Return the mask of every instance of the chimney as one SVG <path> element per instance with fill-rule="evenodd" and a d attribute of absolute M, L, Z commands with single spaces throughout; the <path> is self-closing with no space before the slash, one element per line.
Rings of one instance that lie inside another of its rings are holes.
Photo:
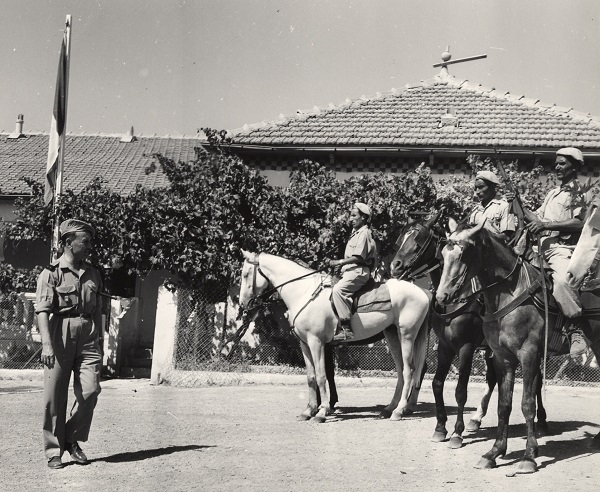
<path fill-rule="evenodd" d="M 136 141 L 137 139 L 134 135 L 134 130 L 133 125 L 128 132 L 124 135 L 121 137 L 120 142 L 128 143 Z"/>
<path fill-rule="evenodd" d="M 12 133 L 6 138 L 11 139 L 27 138 L 26 137 L 22 132 L 24 120 L 24 118 L 23 114 L 19 114 L 16 123 L 15 131 Z"/>

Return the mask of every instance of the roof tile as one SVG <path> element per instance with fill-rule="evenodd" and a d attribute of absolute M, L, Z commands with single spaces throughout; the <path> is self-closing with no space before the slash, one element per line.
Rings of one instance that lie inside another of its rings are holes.
<path fill-rule="evenodd" d="M 347 99 L 342 105 L 314 109 L 291 117 L 270 122 L 267 131 L 263 124 L 231 133 L 234 144 L 251 145 L 263 143 L 266 136 L 272 146 L 284 146 L 304 144 L 310 146 L 329 145 L 373 145 L 420 146 L 424 145 L 455 146 L 470 145 L 473 139 L 481 146 L 517 146 L 547 147 L 551 141 L 554 147 L 567 144 L 586 149 L 600 149 L 600 117 L 542 103 L 538 100 L 473 84 L 450 76 L 438 77 L 415 84 L 407 84 L 405 89 L 376 94 L 373 98 L 362 97 L 354 101 Z M 454 122 L 440 126 L 441 118 L 451 110 L 457 118 L 457 128 Z"/>

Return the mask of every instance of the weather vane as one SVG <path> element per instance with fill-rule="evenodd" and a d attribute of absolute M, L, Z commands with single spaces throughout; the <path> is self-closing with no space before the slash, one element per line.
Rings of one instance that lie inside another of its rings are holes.
<path fill-rule="evenodd" d="M 442 53 L 441 57 L 443 61 L 439 63 L 433 65 L 434 68 L 441 67 L 447 68 L 447 65 L 465 62 L 480 59 L 486 58 L 487 54 L 478 55 L 469 57 L 462 58 L 450 61 L 451 59 L 451 55 L 449 51 L 450 47 L 447 45 L 446 52 Z"/>

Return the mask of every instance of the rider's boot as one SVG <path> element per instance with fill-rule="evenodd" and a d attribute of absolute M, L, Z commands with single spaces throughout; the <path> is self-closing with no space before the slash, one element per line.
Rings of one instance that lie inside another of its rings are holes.
<path fill-rule="evenodd" d="M 344 320 L 340 320 L 333 338 L 333 342 L 339 342 L 348 341 L 354 338 L 354 335 L 351 329 L 350 320 L 346 319 Z"/>
<path fill-rule="evenodd" d="M 587 345 L 581 327 L 582 318 L 580 317 L 569 319 L 565 328 L 565 332 L 568 337 L 570 345 L 570 357 L 574 359 L 578 358 L 587 351 Z"/>

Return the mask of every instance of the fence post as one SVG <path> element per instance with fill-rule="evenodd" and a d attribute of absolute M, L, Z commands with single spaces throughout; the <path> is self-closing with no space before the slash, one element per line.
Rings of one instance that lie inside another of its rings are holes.
<path fill-rule="evenodd" d="M 177 309 L 178 305 L 177 300 L 177 292 L 171 292 L 162 285 L 158 291 L 157 307 L 151 373 L 151 384 L 160 384 L 165 377 L 169 373 L 174 370 L 174 356 L 175 344 L 177 333 Z"/>

